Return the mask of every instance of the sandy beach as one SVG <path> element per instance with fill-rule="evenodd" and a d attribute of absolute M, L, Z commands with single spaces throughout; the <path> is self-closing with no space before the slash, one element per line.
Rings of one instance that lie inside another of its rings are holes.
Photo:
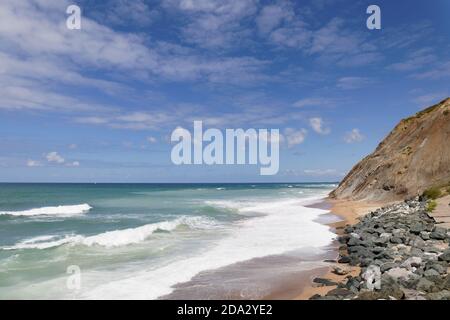
<path fill-rule="evenodd" d="M 328 224 L 337 235 L 341 234 L 344 227 L 348 224 L 352 225 L 358 222 L 358 219 L 366 214 L 379 208 L 391 204 L 388 202 L 372 202 L 362 201 L 336 200 L 328 198 L 323 202 L 313 206 L 331 210 L 329 213 L 339 217 L 343 220 Z M 327 272 L 323 272 L 323 268 L 321 269 L 322 273 L 317 272 L 311 277 L 310 275 L 310 283 L 304 287 L 300 294 L 293 299 L 298 300 L 307 300 L 312 296 L 316 294 L 323 295 L 329 291 L 336 288 L 336 286 L 321 286 L 312 282 L 315 277 L 319 277 L 328 279 L 334 282 L 339 282 L 349 275 L 354 276 L 358 275 L 360 271 L 360 267 L 351 267 L 348 265 L 330 262 Z M 334 270 L 335 267 L 345 271 L 346 275 L 340 275 L 335 273 Z M 336 257 L 339 255 L 339 245 L 336 241 L 334 245 L 336 249 Z"/>

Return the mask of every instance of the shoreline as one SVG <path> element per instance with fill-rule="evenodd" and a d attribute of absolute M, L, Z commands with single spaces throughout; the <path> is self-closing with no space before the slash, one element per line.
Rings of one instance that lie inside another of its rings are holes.
<path fill-rule="evenodd" d="M 321 202 L 314 204 L 308 207 L 314 207 L 329 210 L 329 214 L 339 217 L 341 220 L 336 222 L 326 223 L 337 236 L 343 235 L 343 230 L 346 225 L 352 225 L 358 222 L 358 219 L 370 212 L 387 205 L 392 204 L 392 202 L 371 202 L 363 201 L 341 200 L 335 200 L 328 197 Z M 295 300 L 307 300 L 311 297 L 316 294 L 324 295 L 329 291 L 337 288 L 337 285 L 323 285 L 313 282 L 314 278 L 324 278 L 336 283 L 340 283 L 348 276 L 354 276 L 358 275 L 360 271 L 360 267 L 351 267 L 346 264 L 342 264 L 337 262 L 340 252 L 339 243 L 336 239 L 332 245 L 335 249 L 335 262 L 330 262 L 326 272 L 316 273 L 314 277 L 310 277 L 310 283 L 304 286 L 300 294 L 293 298 Z"/>

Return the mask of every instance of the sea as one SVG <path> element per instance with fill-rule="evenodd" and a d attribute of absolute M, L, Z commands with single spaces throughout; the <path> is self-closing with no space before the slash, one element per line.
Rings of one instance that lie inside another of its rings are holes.
<path fill-rule="evenodd" d="M 321 202 L 336 185 L 332 183 L 220 184 L 26 184 L 2 183 L 0 187 L 0 299 L 258 299 L 269 297 L 281 289 L 279 283 L 291 283 L 300 272 L 319 268 L 334 239 L 335 235 L 327 224 L 337 219 L 327 209 L 314 205 Z"/>

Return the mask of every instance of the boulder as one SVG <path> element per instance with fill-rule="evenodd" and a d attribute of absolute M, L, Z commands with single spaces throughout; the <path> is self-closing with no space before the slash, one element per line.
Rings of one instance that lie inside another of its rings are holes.
<path fill-rule="evenodd" d="M 398 264 L 393 262 L 386 262 L 384 263 L 380 266 L 380 269 L 382 273 L 383 273 L 393 268 L 398 267 Z"/>
<path fill-rule="evenodd" d="M 430 277 L 439 276 L 440 274 L 439 272 L 434 269 L 429 269 L 425 271 L 424 271 L 423 275 L 426 277 Z"/>
<path fill-rule="evenodd" d="M 396 280 L 401 279 L 407 279 L 411 277 L 413 273 L 405 268 L 396 267 L 387 271 L 386 274 L 387 274 Z"/>
<path fill-rule="evenodd" d="M 351 237 L 347 243 L 347 246 L 357 246 L 361 245 L 361 241 L 357 238 L 353 237 Z"/>
<path fill-rule="evenodd" d="M 450 300 L 450 291 L 446 290 L 442 290 L 442 291 L 430 293 L 425 296 L 430 300 Z"/>
<path fill-rule="evenodd" d="M 429 235 L 431 239 L 441 240 L 445 240 L 447 237 L 447 231 L 445 228 L 439 227 L 435 227 L 431 233 Z"/>
<path fill-rule="evenodd" d="M 418 257 L 410 257 L 401 264 L 401 267 L 403 267 L 409 270 L 412 270 L 413 268 L 417 268 L 421 266 L 422 262 L 422 258 Z"/>
<path fill-rule="evenodd" d="M 375 265 L 371 265 L 367 267 L 367 268 L 361 275 L 364 280 L 365 280 L 367 289 L 372 290 L 381 288 L 381 271 L 379 266 Z"/>
<path fill-rule="evenodd" d="M 361 292 L 356 298 L 356 300 L 376 300 L 381 299 L 381 295 L 379 292 L 373 291 L 363 291 L 365 292 Z"/>
<path fill-rule="evenodd" d="M 414 234 L 419 234 L 423 231 L 425 231 L 425 227 L 423 223 L 417 222 L 415 223 L 413 223 L 410 228 L 410 232 Z"/>
<path fill-rule="evenodd" d="M 445 274 L 447 271 L 448 266 L 447 263 L 444 262 L 430 261 L 428 262 L 427 263 L 425 269 L 428 270 L 432 269 L 433 270 L 437 271 L 440 274 Z"/>
<path fill-rule="evenodd" d="M 424 240 L 429 240 L 430 238 L 430 232 L 423 231 L 420 233 L 420 237 Z"/>
<path fill-rule="evenodd" d="M 348 256 L 342 256 L 338 259 L 338 263 L 344 263 L 342 264 L 349 263 L 351 260 L 349 256 Z"/>
<path fill-rule="evenodd" d="M 404 239 L 400 237 L 394 236 L 390 238 L 390 242 L 396 244 L 400 244 L 404 242 Z"/>
<path fill-rule="evenodd" d="M 442 261 L 450 262 L 450 248 L 446 249 L 438 258 L 441 262 Z"/>
<path fill-rule="evenodd" d="M 328 296 L 333 296 L 339 298 L 348 298 L 355 295 L 354 294 L 352 291 L 344 288 L 337 288 L 335 289 L 331 290 L 325 295 Z"/>
<path fill-rule="evenodd" d="M 416 289 L 420 291 L 429 292 L 430 292 L 433 286 L 434 286 L 434 282 L 431 281 L 425 278 L 421 278 L 418 282 L 416 286 Z"/>
<path fill-rule="evenodd" d="M 323 286 L 334 286 L 338 284 L 338 283 L 328 279 L 324 278 L 321 278 L 317 277 L 313 279 L 313 282 L 319 284 Z"/>
<path fill-rule="evenodd" d="M 348 269 L 342 268 L 338 266 L 334 266 L 332 269 L 332 272 L 338 275 L 345 275 L 349 273 L 350 271 Z"/>

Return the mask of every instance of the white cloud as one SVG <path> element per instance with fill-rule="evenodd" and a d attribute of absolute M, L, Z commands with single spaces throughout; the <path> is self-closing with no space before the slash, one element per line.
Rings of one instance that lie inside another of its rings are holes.
<path fill-rule="evenodd" d="M 328 106 L 334 104 L 335 101 L 331 99 L 318 97 L 316 98 L 307 98 L 301 99 L 297 101 L 293 104 L 293 106 L 301 108 L 303 107 L 316 106 Z"/>
<path fill-rule="evenodd" d="M 183 19 L 188 22 L 182 28 L 181 32 L 185 40 L 200 47 L 212 49 L 221 48 L 229 48 L 235 44 L 236 39 L 244 39 L 251 35 L 251 31 L 241 22 L 256 13 L 258 0 L 230 0 L 226 1 L 220 0 L 165 0 L 162 5 L 171 10 L 177 10 L 178 15 L 182 15 Z"/>
<path fill-rule="evenodd" d="M 436 57 L 433 52 L 432 48 L 423 48 L 408 54 L 404 61 L 395 63 L 388 66 L 388 69 L 399 71 L 410 71 L 419 69 L 435 61 Z"/>
<path fill-rule="evenodd" d="M 30 159 L 26 161 L 28 162 L 26 163 L 28 167 L 35 167 L 42 166 L 42 165 L 39 161 Z"/>
<path fill-rule="evenodd" d="M 417 79 L 434 80 L 444 79 L 450 77 L 450 60 L 441 63 L 441 62 L 437 64 L 438 65 L 434 67 L 429 70 L 419 73 L 414 74 L 413 77 Z"/>
<path fill-rule="evenodd" d="M 291 8 L 290 8 L 284 3 L 282 4 L 268 5 L 263 7 L 256 19 L 256 23 L 259 31 L 264 34 L 269 32 L 273 30 L 274 28 L 278 27 L 283 20 L 289 20 L 293 18 L 294 14 Z"/>
<path fill-rule="evenodd" d="M 108 118 L 104 117 L 92 116 L 88 116 L 90 117 L 79 117 L 74 119 L 76 123 L 89 124 L 97 125 L 100 124 L 107 124 L 109 120 Z"/>
<path fill-rule="evenodd" d="M 374 81 L 369 78 L 365 77 L 343 77 L 339 79 L 338 78 L 337 84 L 336 86 L 341 89 L 348 90 L 354 89 L 358 89 L 364 87 L 373 83 L 373 82 Z"/>
<path fill-rule="evenodd" d="M 285 175 L 302 177 L 306 176 L 313 177 L 331 177 L 329 178 L 336 177 L 340 177 L 345 176 L 345 173 L 341 172 L 336 169 L 307 169 L 303 170 L 297 169 L 288 169 L 284 171 Z"/>
<path fill-rule="evenodd" d="M 152 144 L 157 142 L 158 141 L 157 138 L 153 137 L 154 136 L 150 136 L 145 139 L 150 143 L 152 143 Z"/>
<path fill-rule="evenodd" d="M 340 176 L 345 175 L 342 173 L 335 169 L 306 169 L 302 172 L 304 172 L 304 174 L 312 176 Z"/>
<path fill-rule="evenodd" d="M 361 134 L 360 130 L 356 128 L 354 128 L 344 136 L 344 141 L 347 143 L 352 143 L 359 142 L 363 141 L 365 137 Z"/>
<path fill-rule="evenodd" d="M 73 161 L 73 162 L 66 163 L 66 166 L 69 167 L 79 167 L 80 165 L 81 164 L 77 161 Z"/>
<path fill-rule="evenodd" d="M 448 97 L 448 94 L 444 92 L 439 92 L 435 93 L 432 93 L 416 97 L 413 101 L 418 104 L 422 107 L 433 104 L 433 103 L 437 103 L 441 101 L 445 98 Z"/>
<path fill-rule="evenodd" d="M 76 144 L 70 144 L 68 147 L 68 148 L 74 150 L 72 149 L 77 149 L 78 147 L 78 145 Z"/>
<path fill-rule="evenodd" d="M 45 156 L 48 162 L 53 163 L 61 164 L 65 162 L 65 159 L 58 154 L 58 153 L 54 151 L 49 153 Z"/>
<path fill-rule="evenodd" d="M 322 118 L 318 117 L 314 117 L 309 119 L 310 124 L 314 131 L 319 134 L 325 135 L 330 133 L 330 128 L 324 127 L 324 124 Z"/>
<path fill-rule="evenodd" d="M 124 90 L 134 90 L 116 80 L 138 79 L 148 81 L 157 78 L 161 78 L 176 81 L 201 81 L 219 83 L 251 83 L 262 79 L 262 69 L 267 63 L 251 57 L 228 57 L 217 55 L 206 57 L 203 52 L 179 45 L 165 45 L 160 41 L 149 41 L 144 35 L 124 32 L 118 32 L 83 15 L 82 31 L 74 32 L 66 28 L 64 22 L 66 9 L 70 1 L 66 0 L 55 2 L 36 0 L 17 1 L 11 0 L 2 0 L 0 14 L 0 37 L 5 45 L 0 48 L 0 109 L 96 112 L 100 110 L 111 111 L 110 107 L 82 100 L 81 95 L 71 96 L 60 86 L 74 85 L 85 88 L 99 88 L 105 93 L 114 95 Z M 225 4 L 221 1 L 214 1 L 213 14 L 237 19 L 246 12 L 246 3 L 251 7 L 254 2 L 249 0 Z M 114 80 L 99 79 L 90 77 L 84 72 L 88 67 L 102 71 L 103 76 Z M 183 8 L 194 9 L 202 5 L 203 1 L 189 1 L 184 3 Z M 123 0 L 117 0 L 113 6 L 121 13 L 124 9 Z M 133 2 L 134 7 L 149 8 L 143 1 Z M 176 46 L 177 50 L 167 50 Z M 222 28 L 228 28 L 226 22 Z M 218 33 L 222 34 L 220 27 Z"/>
<path fill-rule="evenodd" d="M 284 136 L 288 144 L 289 149 L 290 148 L 296 145 L 303 143 L 306 137 L 307 131 L 306 129 L 294 130 L 296 129 L 290 128 L 286 128 L 284 131 Z"/>
<path fill-rule="evenodd" d="M 110 24 L 120 26 L 125 26 L 136 25 L 140 27 L 147 27 L 157 18 L 159 14 L 157 9 L 153 8 L 144 0 L 109 0 L 96 3 L 96 11 L 92 13 L 97 21 L 101 21 Z"/>

